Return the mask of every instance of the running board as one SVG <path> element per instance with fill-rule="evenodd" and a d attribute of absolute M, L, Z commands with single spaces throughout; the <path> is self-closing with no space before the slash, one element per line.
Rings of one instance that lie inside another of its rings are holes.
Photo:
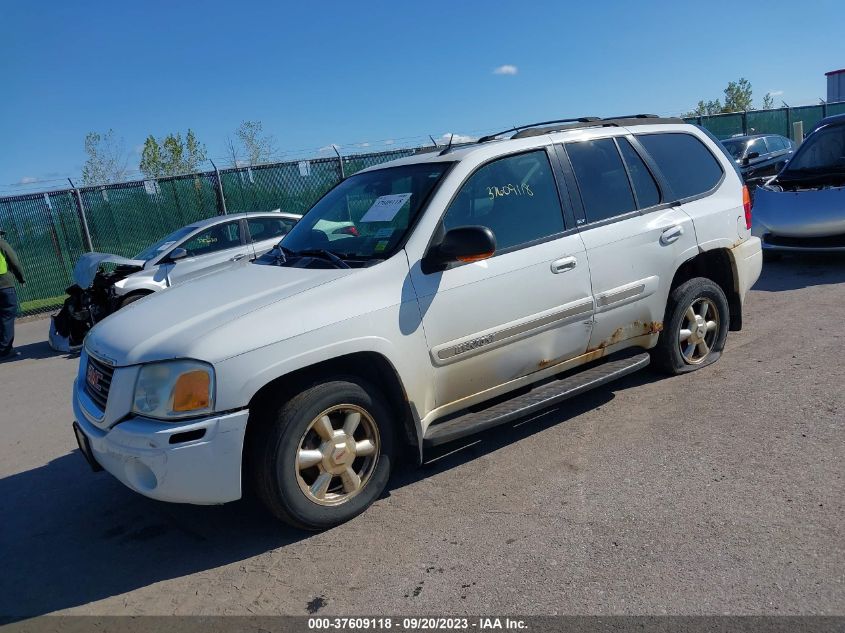
<path fill-rule="evenodd" d="M 426 431 L 423 442 L 425 448 L 439 445 L 501 425 L 554 406 L 565 400 L 644 368 L 649 364 L 650 356 L 646 351 L 635 355 L 616 360 L 612 360 L 538 387 L 527 393 L 494 405 L 480 411 L 470 412 L 444 422 L 432 424 Z"/>

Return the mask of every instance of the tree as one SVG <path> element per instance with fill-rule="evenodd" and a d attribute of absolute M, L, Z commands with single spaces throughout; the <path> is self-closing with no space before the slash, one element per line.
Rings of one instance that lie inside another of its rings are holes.
<path fill-rule="evenodd" d="M 276 150 L 276 142 L 273 134 L 264 134 L 263 125 L 260 121 L 243 121 L 234 133 L 241 147 L 237 147 L 229 140 L 229 151 L 233 161 L 233 165 L 237 166 L 239 154 L 242 152 L 248 165 L 254 165 L 270 161 Z"/>
<path fill-rule="evenodd" d="M 740 78 L 737 82 L 731 81 L 724 90 L 725 98 L 725 103 L 723 108 L 723 112 L 739 112 L 753 109 L 752 92 L 752 87 L 750 82 L 744 78 Z"/>
<path fill-rule="evenodd" d="M 700 100 L 694 110 L 689 112 L 684 115 L 686 117 L 691 117 L 717 114 L 722 111 L 722 106 L 719 100 L 715 100 L 706 101 Z"/>
<path fill-rule="evenodd" d="M 85 136 L 84 148 L 88 158 L 83 166 L 82 175 L 83 182 L 86 186 L 119 182 L 125 179 L 127 172 L 128 156 L 123 139 L 116 139 L 114 131 L 110 128 L 106 133 L 90 132 Z"/>
<path fill-rule="evenodd" d="M 146 177 L 155 178 L 196 172 L 207 157 L 205 146 L 198 141 L 193 131 L 189 128 L 184 142 L 180 133 L 170 134 L 159 141 L 151 134 L 145 141 L 139 167 Z"/>
<path fill-rule="evenodd" d="M 771 93 L 767 93 L 764 97 L 762 103 L 762 109 L 770 109 L 774 107 L 774 98 Z"/>

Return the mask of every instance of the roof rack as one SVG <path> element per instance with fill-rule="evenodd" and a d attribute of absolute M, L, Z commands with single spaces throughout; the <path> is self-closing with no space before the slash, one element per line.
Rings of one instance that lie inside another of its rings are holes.
<path fill-rule="evenodd" d="M 622 127 L 647 124 L 674 124 L 685 123 L 682 119 L 669 117 L 665 118 L 655 114 L 634 114 L 632 115 L 618 116 L 571 122 L 563 125 L 551 125 L 547 127 L 526 126 L 527 128 L 519 131 L 510 138 L 515 139 L 544 135 L 555 132 L 591 127 Z"/>
<path fill-rule="evenodd" d="M 518 132 L 527 128 L 545 125 L 582 122 L 583 123 L 601 120 L 597 117 L 581 117 L 577 118 L 572 118 L 546 121 L 519 126 L 508 129 L 492 134 L 484 136 L 478 139 L 477 143 L 483 143 L 493 140 L 502 135 L 511 132 Z"/>

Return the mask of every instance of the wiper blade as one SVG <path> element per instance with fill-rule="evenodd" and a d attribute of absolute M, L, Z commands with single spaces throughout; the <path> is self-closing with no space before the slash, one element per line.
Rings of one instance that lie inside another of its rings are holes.
<path fill-rule="evenodd" d="M 327 260 L 335 264 L 337 268 L 346 269 L 351 268 L 346 262 L 333 252 L 325 249 L 305 249 L 298 251 L 289 251 L 291 256 L 306 256 L 319 257 Z"/>

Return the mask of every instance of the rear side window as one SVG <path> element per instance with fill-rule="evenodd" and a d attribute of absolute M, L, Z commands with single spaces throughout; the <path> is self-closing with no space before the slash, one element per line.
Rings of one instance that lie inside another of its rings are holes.
<path fill-rule="evenodd" d="M 659 133 L 637 135 L 637 138 L 654 160 L 671 188 L 674 199 L 682 199 L 692 197 L 710 191 L 719 183 L 723 175 L 721 165 L 703 143 L 693 135 L 685 133 Z"/>
<path fill-rule="evenodd" d="M 565 145 L 578 185 L 586 217 L 588 223 L 596 222 L 634 211 L 636 207 L 632 190 L 621 157 L 612 138 L 568 143 Z"/>
<path fill-rule="evenodd" d="M 280 238 L 288 232 L 296 222 L 286 218 L 248 218 L 248 225 L 250 236 L 253 241 L 261 241 L 271 239 Z"/>
<path fill-rule="evenodd" d="M 564 222 L 556 185 L 545 149 L 503 158 L 484 165 L 468 178 L 449 207 L 443 219 L 443 226 L 447 230 L 461 226 L 474 225 L 487 226 L 495 235 L 498 251 L 549 237 L 564 231 Z"/>
<path fill-rule="evenodd" d="M 638 208 L 642 209 L 656 205 L 660 202 L 660 194 L 655 180 L 642 159 L 627 139 L 621 137 L 617 139 L 621 153 L 627 166 L 634 190 Z"/>

